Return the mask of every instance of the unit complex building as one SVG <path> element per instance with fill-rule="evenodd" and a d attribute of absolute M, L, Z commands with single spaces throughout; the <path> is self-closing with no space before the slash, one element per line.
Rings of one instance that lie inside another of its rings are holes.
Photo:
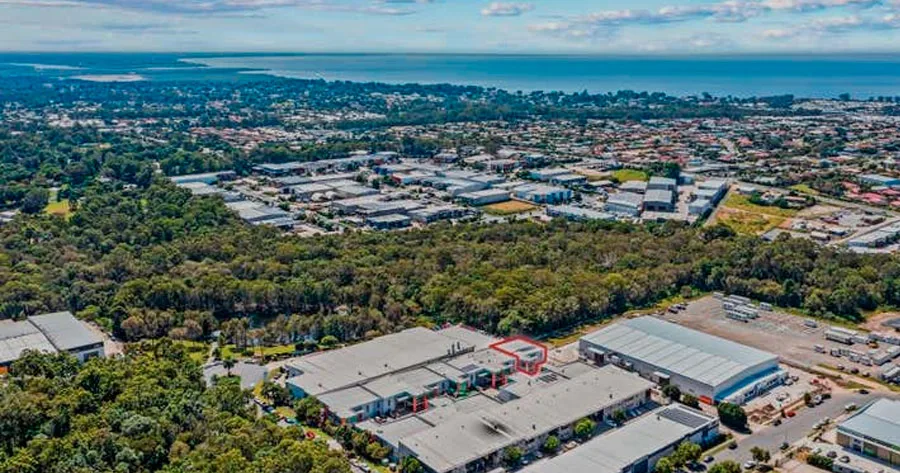
<path fill-rule="evenodd" d="M 559 366 L 543 366 L 547 356 L 544 347 L 525 339 L 500 340 L 458 325 L 439 330 L 414 328 L 348 347 L 298 358 L 286 364 L 288 388 L 295 397 L 315 396 L 326 408 L 327 414 L 332 421 L 365 430 L 391 449 L 395 460 L 410 456 L 417 458 L 429 473 L 470 473 L 490 471 L 502 464 L 505 449 L 514 446 L 529 454 L 538 452 L 550 434 L 565 442 L 574 436 L 574 424 L 588 417 L 599 423 L 611 423 L 619 412 L 634 416 L 646 411 L 649 404 L 653 382 L 615 366 L 600 367 L 579 361 Z"/>
<path fill-rule="evenodd" d="M 654 317 L 646 316 L 617 323 L 581 338 L 578 349 L 583 357 L 599 365 L 614 364 L 637 372 L 642 376 L 660 384 L 672 383 L 684 393 L 688 393 L 709 404 L 725 401 L 741 404 L 780 383 L 786 378 L 787 373 L 779 367 L 776 355 L 690 329 Z"/>
<path fill-rule="evenodd" d="M 702 446 L 714 441 L 718 435 L 718 424 L 717 420 L 698 411 L 677 404 L 673 404 L 656 410 L 610 433 L 596 437 L 576 449 L 522 470 L 522 473 L 646 473 L 653 470 L 656 464 L 661 458 L 671 454 L 681 442 L 691 442 Z"/>
<path fill-rule="evenodd" d="M 82 362 L 94 357 L 103 357 L 105 353 L 103 339 L 90 330 L 69 312 L 59 312 L 28 317 L 23 321 L 0 320 L 0 370 L 4 370 L 27 350 L 32 350 L 50 353 L 68 352 Z"/>

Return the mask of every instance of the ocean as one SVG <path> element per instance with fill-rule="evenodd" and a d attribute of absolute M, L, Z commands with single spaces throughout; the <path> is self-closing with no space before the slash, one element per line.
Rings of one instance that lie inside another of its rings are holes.
<path fill-rule="evenodd" d="M 100 53 L 68 54 L 23 54 L 0 54 L 0 75 L 39 75 L 57 77 L 134 73 L 148 80 L 259 80 L 274 77 L 372 82 L 474 85 L 526 92 L 538 90 L 549 91 L 605 93 L 621 90 L 660 92 L 678 96 L 703 94 L 744 97 L 789 94 L 806 98 L 833 98 L 845 92 L 856 98 L 900 95 L 900 55 L 810 56 L 775 56 L 627 57 L 555 55 L 356 54 L 104 54 Z"/>

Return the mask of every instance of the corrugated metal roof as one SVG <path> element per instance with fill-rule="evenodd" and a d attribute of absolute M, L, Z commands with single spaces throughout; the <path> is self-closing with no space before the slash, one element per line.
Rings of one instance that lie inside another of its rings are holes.
<path fill-rule="evenodd" d="M 661 368 L 666 371 L 699 381 L 710 386 L 715 387 L 746 370 L 776 360 L 778 356 L 763 351 L 690 329 L 652 317 L 640 317 L 618 323 L 583 337 L 587 342 Z"/>
<path fill-rule="evenodd" d="M 22 352 L 28 349 L 50 352 L 56 352 L 56 350 L 47 338 L 34 325 L 27 321 L 19 321 L 4 320 L 0 322 L 0 363 L 5 364 L 9 363 L 19 358 Z"/>
<path fill-rule="evenodd" d="M 91 331 L 82 323 L 73 316 L 70 312 L 66 311 L 29 317 L 28 320 L 41 330 L 54 346 L 61 351 L 67 351 L 103 342 L 102 339 Z"/>
<path fill-rule="evenodd" d="M 446 472 L 479 458 L 526 439 L 533 438 L 620 402 L 650 388 L 652 383 L 615 367 L 608 366 L 585 373 L 570 380 L 556 383 L 525 398 L 490 407 L 481 411 L 454 417 L 432 429 L 426 430 L 401 440 L 402 444 L 412 451 L 418 459 L 434 471 Z"/>
<path fill-rule="evenodd" d="M 0 363 L 5 364 L 18 359 L 23 351 L 30 349 L 47 352 L 68 351 L 103 342 L 102 339 L 92 332 L 69 312 L 54 313 L 28 317 L 26 321 L 12 321 L 8 320 L 0 321 Z"/>
<path fill-rule="evenodd" d="M 599 436 L 572 451 L 523 469 L 521 473 L 618 473 L 635 462 L 649 455 L 669 447 L 715 420 L 698 412 L 693 412 L 682 406 L 675 405 L 660 409 L 607 434 Z"/>
<path fill-rule="evenodd" d="M 840 424 L 839 430 L 845 430 L 873 438 L 900 449 L 900 401 L 881 399 L 871 404 L 852 417 Z"/>

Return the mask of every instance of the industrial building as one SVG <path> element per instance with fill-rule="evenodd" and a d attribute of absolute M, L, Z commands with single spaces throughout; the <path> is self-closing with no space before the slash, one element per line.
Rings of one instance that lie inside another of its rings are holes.
<path fill-rule="evenodd" d="M 581 338 L 579 344 L 579 350 L 583 357 L 601 365 L 611 363 L 636 371 L 645 377 L 661 384 L 670 383 L 679 387 L 682 392 L 694 395 L 703 402 L 711 404 L 723 401 L 742 403 L 780 383 L 788 374 L 778 366 L 778 359 L 776 355 L 687 328 L 654 317 L 646 316 L 617 323 Z"/>
<path fill-rule="evenodd" d="M 397 214 L 388 214 L 386 215 L 381 215 L 367 218 L 366 223 L 373 228 L 379 230 L 387 230 L 403 228 L 410 226 L 412 221 L 411 218 L 405 215 Z"/>
<path fill-rule="evenodd" d="M 82 362 L 95 357 L 101 357 L 105 355 L 103 339 L 89 329 L 69 312 L 59 312 L 29 317 L 22 321 L 4 320 L 0 321 L 0 370 L 4 370 L 27 350 L 33 350 L 50 353 L 67 352 L 73 355 Z"/>
<path fill-rule="evenodd" d="M 529 184 L 514 188 L 513 193 L 516 198 L 538 204 L 555 204 L 567 202 L 572 199 L 573 193 L 570 189 L 541 185 L 533 185 Z"/>
<path fill-rule="evenodd" d="M 658 176 L 652 176 L 649 181 L 646 188 L 648 190 L 664 190 L 674 192 L 677 190 L 677 182 L 675 179 Z"/>
<path fill-rule="evenodd" d="M 288 362 L 285 367 L 289 375 L 287 386 L 295 397 L 302 398 L 308 395 L 319 397 L 330 392 L 365 383 L 379 377 L 435 362 L 487 347 L 494 339 L 473 330 L 460 327 L 453 327 L 438 331 L 417 327 L 344 348 L 310 355 Z"/>
<path fill-rule="evenodd" d="M 718 424 L 717 420 L 698 411 L 677 404 L 673 404 L 656 410 L 611 432 L 594 438 L 576 449 L 523 469 L 521 473 L 645 473 L 653 470 L 659 459 L 671 454 L 681 442 L 690 442 L 703 446 L 715 440 L 718 435 Z"/>
<path fill-rule="evenodd" d="M 220 181 L 224 181 L 234 179 L 237 174 L 233 171 L 220 171 L 218 172 L 213 172 L 174 176 L 170 177 L 170 179 L 174 184 L 179 185 L 194 183 L 199 183 L 211 185 Z"/>
<path fill-rule="evenodd" d="M 615 411 L 636 409 L 648 403 L 652 383 L 617 368 L 607 366 L 555 383 L 524 398 L 492 406 L 470 414 L 454 415 L 442 423 L 399 440 L 398 457 L 414 456 L 432 473 L 453 473 L 489 471 L 501 464 L 504 449 L 511 446 L 519 446 L 527 455 L 537 452 L 548 436 L 554 435 L 564 441 L 574 437 L 573 425 L 582 418 L 592 418 L 599 422 L 609 419 Z"/>
<path fill-rule="evenodd" d="M 470 214 L 470 210 L 457 205 L 450 204 L 444 205 L 431 206 L 416 210 L 410 211 L 409 215 L 414 221 L 422 223 L 430 223 L 441 220 L 456 219 L 464 217 Z"/>
<path fill-rule="evenodd" d="M 616 217 L 609 213 L 599 211 L 591 209 L 566 205 L 555 205 L 547 207 L 546 214 L 551 217 L 564 218 L 573 221 L 608 220 L 612 220 Z"/>
<path fill-rule="evenodd" d="M 291 214 L 279 208 L 252 201 L 237 201 L 226 203 L 226 206 L 237 213 L 240 218 L 246 222 L 253 225 L 265 225 L 283 228 L 292 228 L 295 222 Z"/>
<path fill-rule="evenodd" d="M 648 189 L 644 197 L 643 206 L 644 204 L 644 210 L 650 212 L 673 212 L 674 210 L 675 195 L 673 191 L 661 189 Z"/>
<path fill-rule="evenodd" d="M 501 189 L 486 189 L 484 190 L 466 193 L 461 194 L 457 196 L 460 201 L 468 205 L 479 206 L 508 201 L 511 199 L 509 191 Z"/>
<path fill-rule="evenodd" d="M 900 465 L 900 401 L 885 399 L 880 399 L 863 408 L 848 419 L 838 425 L 837 432 L 837 443 L 844 447 L 879 459 L 894 465 Z"/>
<path fill-rule="evenodd" d="M 622 192 L 609 195 L 604 205 L 604 210 L 611 213 L 617 214 L 621 214 L 638 217 L 643 209 L 643 195 L 627 192 Z"/>
<path fill-rule="evenodd" d="M 648 189 L 648 185 L 647 181 L 634 180 L 636 181 L 627 181 L 619 185 L 618 189 L 622 192 L 629 192 L 633 193 L 644 194 Z"/>

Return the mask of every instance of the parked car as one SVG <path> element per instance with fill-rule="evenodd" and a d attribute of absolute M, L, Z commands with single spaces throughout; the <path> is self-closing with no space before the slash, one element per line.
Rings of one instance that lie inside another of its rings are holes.
<path fill-rule="evenodd" d="M 850 457 L 846 455 L 839 457 L 839 461 L 843 463 L 849 463 L 850 461 Z"/>
<path fill-rule="evenodd" d="M 834 459 L 838 456 L 836 452 L 832 450 L 833 451 L 830 451 L 825 455 L 829 458 Z"/>
<path fill-rule="evenodd" d="M 709 455 L 702 460 L 706 463 L 712 463 L 715 459 L 713 456 Z"/>
<path fill-rule="evenodd" d="M 756 468 L 757 464 L 755 461 L 751 460 L 744 463 L 743 466 L 744 469 L 751 470 Z"/>

